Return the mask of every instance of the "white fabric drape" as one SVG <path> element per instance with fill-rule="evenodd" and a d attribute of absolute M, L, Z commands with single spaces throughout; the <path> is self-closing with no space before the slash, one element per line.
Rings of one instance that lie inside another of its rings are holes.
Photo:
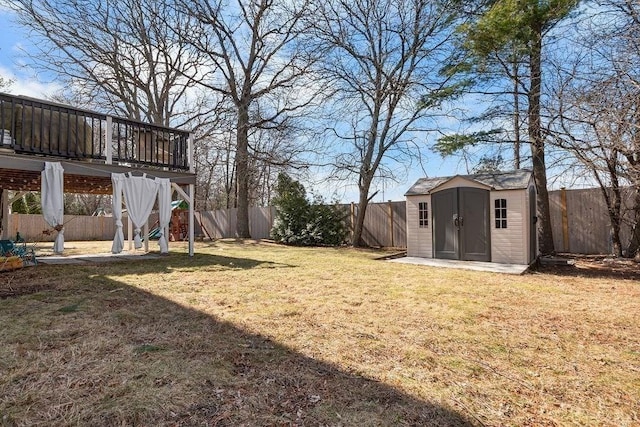
<path fill-rule="evenodd" d="M 140 229 L 147 221 L 153 207 L 158 191 L 158 183 L 153 179 L 147 178 L 145 173 L 142 177 L 133 176 L 129 174 L 123 181 L 123 190 L 128 214 L 134 226 L 134 246 L 137 250 L 142 247 L 142 243 L 140 235 Z"/>
<path fill-rule="evenodd" d="M 124 174 L 112 174 L 112 181 L 113 193 L 112 206 L 113 216 L 115 220 L 116 230 L 112 246 L 112 253 L 116 254 L 122 252 L 124 245 L 124 239 L 122 217 L 122 195 Z"/>
<path fill-rule="evenodd" d="M 161 253 L 168 253 L 168 243 L 165 234 L 165 230 L 169 225 L 171 217 L 171 184 L 169 179 L 163 178 L 155 178 L 159 185 L 158 192 L 158 201 L 159 217 L 160 237 L 158 243 L 159 244 Z"/>
<path fill-rule="evenodd" d="M 53 249 L 55 253 L 62 253 L 64 249 L 64 206 L 63 189 L 64 179 L 63 175 L 64 171 L 60 163 L 45 162 L 45 168 L 41 173 L 41 202 L 43 215 L 46 222 L 53 227 L 58 233 L 55 240 Z"/>

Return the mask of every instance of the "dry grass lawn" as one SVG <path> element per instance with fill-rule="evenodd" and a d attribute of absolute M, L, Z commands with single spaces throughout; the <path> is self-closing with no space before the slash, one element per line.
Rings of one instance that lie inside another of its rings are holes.
<path fill-rule="evenodd" d="M 223 241 L 199 244 L 192 260 L 178 244 L 170 256 L 139 262 L 36 267 L 0 274 L 0 426 L 124 425 L 157 426 L 411 426 L 448 425 L 527 426 L 586 425 L 640 426 L 640 281 L 604 275 L 594 277 L 561 271 L 513 276 L 397 264 L 376 260 L 381 252 L 347 249 L 284 247 L 266 243 Z"/>

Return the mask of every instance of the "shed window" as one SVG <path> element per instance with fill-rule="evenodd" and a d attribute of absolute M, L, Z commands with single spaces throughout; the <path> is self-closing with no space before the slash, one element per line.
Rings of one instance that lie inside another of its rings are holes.
<path fill-rule="evenodd" d="M 507 199 L 495 199 L 495 228 L 500 229 L 500 228 L 507 229 Z"/>
<path fill-rule="evenodd" d="M 419 220 L 419 227 L 422 228 L 428 227 L 428 203 L 426 202 L 419 202 L 418 206 Z"/>

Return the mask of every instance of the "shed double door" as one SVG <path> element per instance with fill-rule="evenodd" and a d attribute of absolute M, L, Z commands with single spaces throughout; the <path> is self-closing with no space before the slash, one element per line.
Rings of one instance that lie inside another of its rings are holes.
<path fill-rule="evenodd" d="M 432 194 L 434 250 L 435 258 L 480 261 L 491 261 L 490 241 L 489 191 L 477 188 L 463 187 L 458 187 L 437 192 Z"/>

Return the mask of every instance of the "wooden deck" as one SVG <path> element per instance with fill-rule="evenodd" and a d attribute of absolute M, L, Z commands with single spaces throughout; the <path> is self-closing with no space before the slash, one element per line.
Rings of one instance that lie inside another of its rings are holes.
<path fill-rule="evenodd" d="M 146 173 L 155 177 L 167 178 L 179 185 L 196 184 L 192 164 L 192 154 L 188 131 L 166 127 L 110 116 L 100 113 L 35 99 L 0 93 L 0 188 L 16 191 L 40 191 L 40 174 L 46 161 L 60 161 L 65 172 L 65 192 L 77 193 L 109 194 L 111 190 L 111 173 Z"/>
<path fill-rule="evenodd" d="M 189 205 L 189 254 L 193 256 L 193 206 L 196 178 L 193 160 L 193 149 L 189 131 L 167 127 L 111 116 L 101 113 L 31 98 L 0 93 L 0 199 L 1 235 L 8 238 L 9 191 L 13 192 L 13 198 L 23 192 L 41 192 L 41 174 L 47 162 L 59 162 L 64 171 L 64 192 L 86 194 L 112 194 L 111 174 L 116 173 L 131 173 L 137 176 L 144 174 L 153 178 L 169 178 L 173 187 Z"/>
<path fill-rule="evenodd" d="M 180 185 L 196 184 L 196 177 L 194 173 L 169 171 L 161 168 L 146 167 L 144 168 L 78 160 L 22 154 L 17 154 L 11 151 L 0 151 L 0 188 L 15 191 L 28 191 L 39 192 L 41 183 L 40 178 L 46 161 L 59 161 L 64 169 L 64 190 L 68 193 L 97 194 L 111 194 L 112 190 L 111 183 L 111 173 L 122 173 L 131 172 L 137 175 L 144 173 L 154 177 L 169 178 L 171 182 Z"/>

